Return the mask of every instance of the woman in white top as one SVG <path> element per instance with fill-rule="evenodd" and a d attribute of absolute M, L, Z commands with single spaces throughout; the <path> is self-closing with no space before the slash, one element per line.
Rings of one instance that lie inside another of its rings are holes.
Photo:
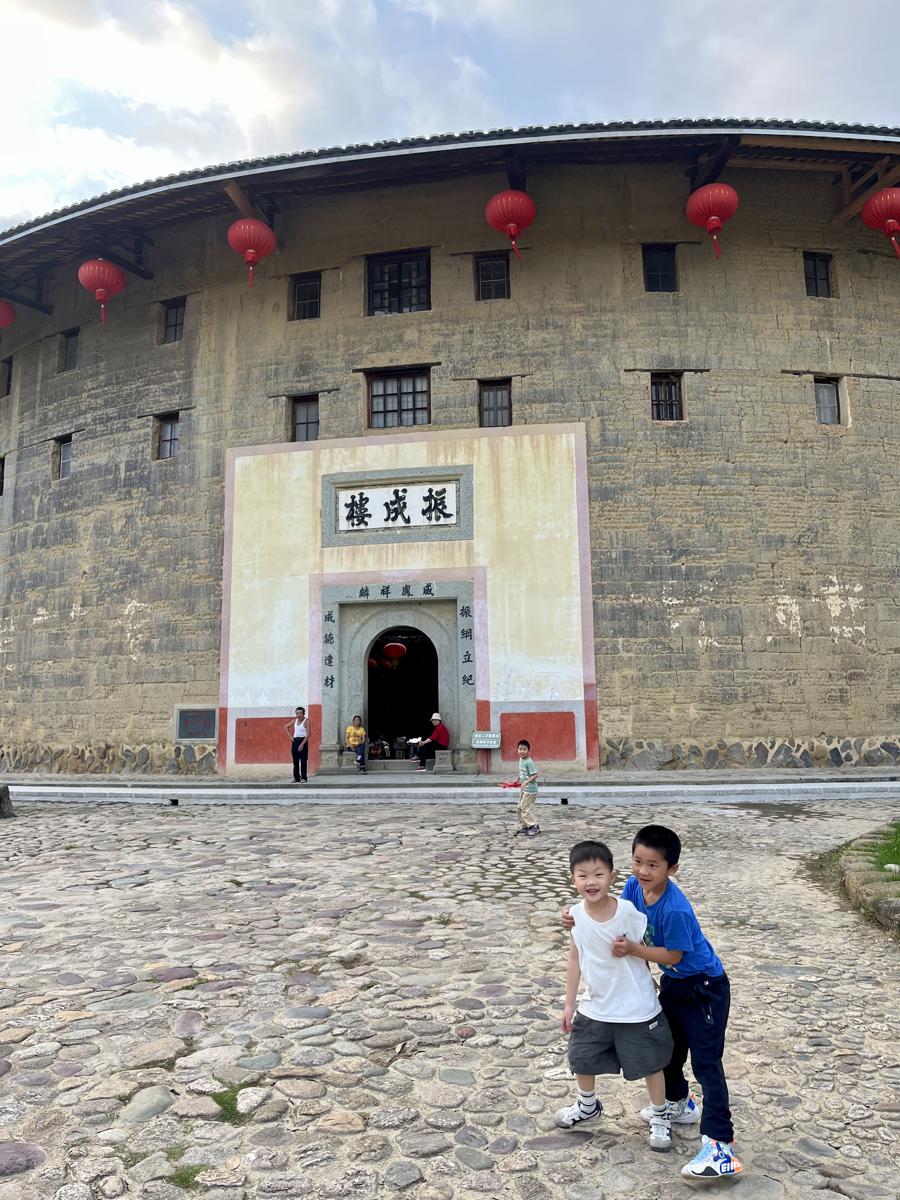
<path fill-rule="evenodd" d="M 305 707 L 296 707 L 295 712 L 295 718 L 285 724 L 285 730 L 291 737 L 291 751 L 293 766 L 293 779 L 295 783 L 308 781 L 307 774 L 309 730 Z"/>

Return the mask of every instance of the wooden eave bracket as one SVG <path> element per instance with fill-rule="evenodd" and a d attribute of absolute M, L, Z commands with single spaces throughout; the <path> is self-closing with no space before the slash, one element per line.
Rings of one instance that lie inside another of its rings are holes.
<path fill-rule="evenodd" d="M 845 224 L 860 212 L 870 197 L 882 189 L 897 184 L 900 179 L 900 163 L 885 158 L 881 160 L 856 183 L 855 187 L 859 188 L 861 184 L 867 184 L 874 174 L 875 179 L 860 191 L 853 191 L 849 183 L 845 181 L 845 204 L 834 216 L 833 223 L 837 225 Z"/>
<path fill-rule="evenodd" d="M 14 303 L 34 310 L 48 316 L 53 315 L 54 307 L 44 302 L 43 280 L 43 272 L 38 272 L 35 276 L 35 281 L 30 290 L 32 295 L 24 294 L 21 289 L 24 285 L 24 279 L 8 286 L 0 279 L 0 297 Z"/>
<path fill-rule="evenodd" d="M 236 180 L 232 179 L 222 185 L 223 189 L 242 216 L 248 219 L 259 220 L 269 224 L 265 214 L 254 203 Z"/>
<path fill-rule="evenodd" d="M 689 169 L 687 173 L 689 177 L 692 191 L 718 180 L 732 155 L 740 147 L 742 139 L 740 135 L 730 135 L 723 139 L 719 146 L 709 157 L 695 161 Z"/>
<path fill-rule="evenodd" d="M 526 191 L 526 182 L 527 172 L 522 166 L 518 156 L 511 154 L 504 154 L 504 165 L 510 189 L 522 191 Z"/>

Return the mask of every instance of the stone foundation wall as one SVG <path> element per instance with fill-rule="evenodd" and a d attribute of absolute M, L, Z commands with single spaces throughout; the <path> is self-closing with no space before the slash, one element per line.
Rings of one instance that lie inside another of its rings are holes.
<path fill-rule="evenodd" d="M 900 763 L 900 736 L 890 738 L 846 738 L 830 737 L 811 739 L 720 740 L 713 746 L 684 741 L 671 744 L 659 741 L 601 739 L 601 767 L 608 769 L 644 771 L 659 770 L 688 770 L 726 768 L 746 769 L 767 768 L 821 768 L 889 766 Z"/>
<path fill-rule="evenodd" d="M 216 749 L 215 745 L 154 743 L 149 745 L 119 746 L 101 742 L 90 745 L 55 747 L 42 744 L 0 745 L 0 773 L 71 774 L 164 775 L 208 775 L 216 772 Z"/>

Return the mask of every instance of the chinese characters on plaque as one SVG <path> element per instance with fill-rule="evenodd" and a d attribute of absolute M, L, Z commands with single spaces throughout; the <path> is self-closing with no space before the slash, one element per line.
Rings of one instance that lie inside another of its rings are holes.
<path fill-rule="evenodd" d="M 419 483 L 396 486 L 351 488 L 338 490 L 338 527 L 340 532 L 400 528 L 432 528 L 458 525 L 458 482 L 452 481 L 443 483 Z"/>

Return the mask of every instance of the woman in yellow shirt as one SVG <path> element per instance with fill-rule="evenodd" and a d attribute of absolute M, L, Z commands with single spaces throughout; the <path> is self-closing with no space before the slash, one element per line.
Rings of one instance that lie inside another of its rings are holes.
<path fill-rule="evenodd" d="M 350 726 L 345 729 L 345 745 L 356 755 L 357 770 L 361 773 L 366 773 L 366 731 L 362 725 L 360 715 L 355 715 Z"/>

